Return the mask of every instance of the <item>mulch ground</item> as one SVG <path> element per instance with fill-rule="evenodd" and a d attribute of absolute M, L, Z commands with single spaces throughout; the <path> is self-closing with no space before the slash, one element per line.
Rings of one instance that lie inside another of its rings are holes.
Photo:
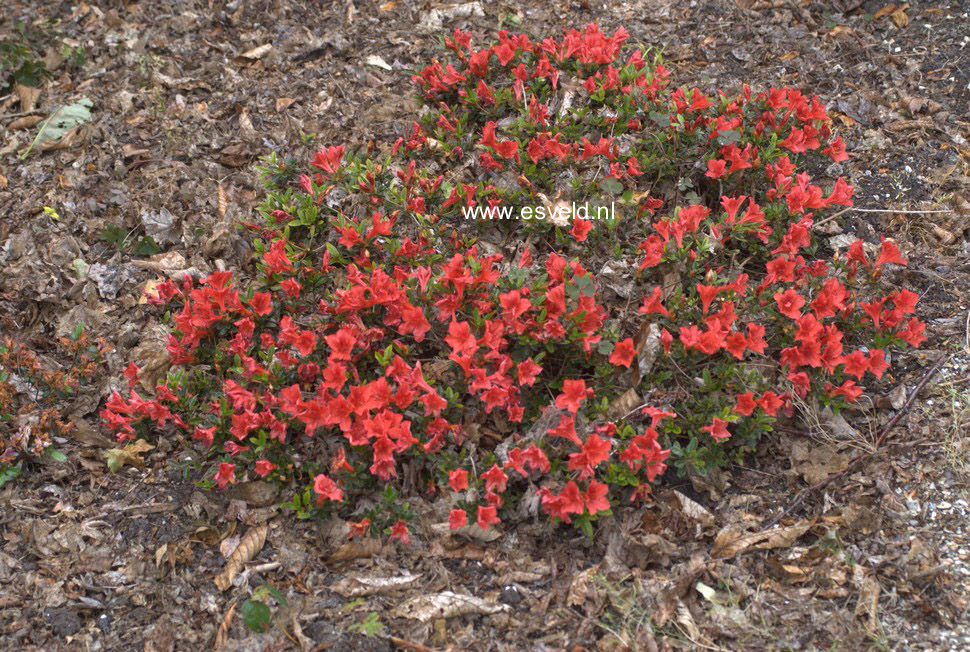
<path fill-rule="evenodd" d="M 17 156 L 34 138 L 15 96 L 0 97 L 0 333 L 29 344 L 52 366 L 67 364 L 52 343 L 81 323 L 114 346 L 102 376 L 68 406 L 76 426 L 70 440 L 57 443 L 67 462 L 31 463 L 21 479 L 0 488 L 0 639 L 5 649 L 168 650 L 178 649 L 329 650 L 657 650 L 970 649 L 970 538 L 968 492 L 970 228 L 970 5 L 964 2 L 721 0 L 634 3 L 524 2 L 446 4 L 367 1 L 328 3 L 289 1 L 24 2 L 7 1 L 0 36 L 11 34 L 16 20 L 52 26 L 62 43 L 84 50 L 83 66 L 49 58 L 53 73 L 37 99 L 38 116 L 83 96 L 92 99 L 94 119 L 63 149 Z M 190 453 L 177 441 L 160 441 L 143 466 L 109 474 L 101 453 L 112 445 L 98 429 L 99 402 L 131 360 L 149 361 L 159 334 L 158 318 L 138 300 L 145 282 L 159 277 L 156 252 L 138 246 L 147 234 L 184 268 L 249 270 L 252 251 L 237 222 L 249 218 L 261 195 L 252 164 L 273 150 L 303 160 L 311 151 L 304 143 L 388 146 L 414 118 L 408 72 L 434 58 L 439 36 L 461 26 L 483 44 L 501 28 L 541 37 L 596 21 L 608 32 L 623 24 L 636 42 L 662 46 L 675 83 L 730 90 L 790 85 L 824 98 L 851 153 L 851 160 L 819 173 L 845 176 L 856 188 L 856 206 L 825 237 L 896 238 L 910 264 L 886 281 L 918 292 L 930 340 L 894 363 L 894 375 L 868 390 L 872 401 L 846 418 L 854 436 L 838 438 L 806 425 L 779 432 L 743 465 L 709 478 L 667 478 L 649 508 L 621 511 L 594 541 L 540 524 L 509 531 L 495 541 L 457 541 L 425 530 L 412 547 L 343 544 L 325 524 L 299 522 L 260 490 L 202 494 L 193 486 Z M 214 583 L 230 543 L 266 523 L 266 542 L 233 585 L 221 592 Z M 251 633 L 241 618 L 243 601 L 266 583 L 285 596 L 266 633 Z M 463 615 L 441 617 L 420 601 L 447 591 L 464 596 Z M 800 491 L 838 472 L 863 451 L 866 460 L 793 505 Z M 901 407 L 928 369 L 945 355 L 943 366 L 910 406 Z M 874 453 L 871 444 L 900 409 L 905 412 Z M 784 512 L 778 528 L 755 534 Z"/>

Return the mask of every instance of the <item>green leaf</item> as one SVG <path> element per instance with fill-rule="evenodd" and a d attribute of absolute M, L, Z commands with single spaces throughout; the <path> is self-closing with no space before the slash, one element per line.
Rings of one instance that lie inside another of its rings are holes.
<path fill-rule="evenodd" d="M 65 462 L 67 459 L 66 455 L 61 452 L 56 450 L 50 449 L 49 452 L 50 457 L 57 462 Z"/>
<path fill-rule="evenodd" d="M 271 613 L 269 607 L 264 603 L 254 600 L 246 600 L 242 606 L 241 611 L 245 625 L 252 631 L 257 632 L 265 632 L 268 628 L 271 617 Z"/>
<path fill-rule="evenodd" d="M 612 176 L 603 180 L 600 185 L 604 190 L 613 194 L 619 194 L 623 192 L 624 188 L 623 184 Z"/>
<path fill-rule="evenodd" d="M 138 239 L 138 240 L 132 248 L 131 254 L 138 256 L 150 256 L 160 252 L 161 248 L 151 236 L 146 235 Z"/>
<path fill-rule="evenodd" d="M 736 143 L 740 140 L 740 132 L 736 130 L 729 131 L 718 133 L 717 141 L 720 145 L 725 146 Z"/>
<path fill-rule="evenodd" d="M 35 146 L 56 140 L 63 136 L 70 130 L 82 124 L 89 122 L 92 118 L 91 108 L 94 102 L 84 96 L 76 103 L 59 107 L 45 120 L 41 123 L 37 135 L 29 147 L 18 158 L 23 161 Z"/>

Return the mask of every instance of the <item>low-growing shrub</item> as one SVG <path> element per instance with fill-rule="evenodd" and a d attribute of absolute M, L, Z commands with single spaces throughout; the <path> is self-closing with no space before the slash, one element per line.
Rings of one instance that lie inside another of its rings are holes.
<path fill-rule="evenodd" d="M 23 470 L 25 459 L 37 459 L 46 455 L 63 462 L 64 456 L 53 447 L 53 438 L 68 433 L 74 425 L 65 420 L 66 406 L 79 389 L 93 379 L 102 361 L 107 346 L 104 341 L 91 342 L 83 326 L 79 326 L 70 337 L 59 339 L 59 352 L 70 360 L 70 369 L 51 369 L 44 365 L 34 351 L 11 338 L 4 338 L 0 345 L 0 486 L 20 475 Z"/>
<path fill-rule="evenodd" d="M 433 63 L 413 75 L 425 108 L 411 129 L 385 155 L 333 146 L 320 150 L 305 173 L 292 161 L 269 156 L 260 170 L 268 190 L 257 221 L 259 275 L 249 284 L 220 271 L 199 282 L 163 283 L 154 302 L 166 307 L 173 329 L 168 346 L 175 369 L 152 397 L 113 395 L 102 414 L 121 439 L 162 436 L 173 428 L 189 433 L 215 460 L 203 483 L 224 488 L 245 478 L 266 477 L 297 487 L 291 505 L 303 515 L 338 513 L 351 521 L 351 534 L 381 531 L 408 542 L 406 495 L 443 496 L 452 501 L 451 528 L 488 527 L 535 511 L 592 532 L 592 522 L 622 502 L 641 501 L 669 464 L 702 472 L 740 458 L 795 402 L 838 409 L 857 400 L 864 380 L 883 377 L 891 349 L 923 341 L 923 325 L 912 315 L 918 296 L 905 290 L 882 292 L 877 281 L 884 264 L 905 264 L 894 243 L 854 244 L 844 256 L 827 254 L 811 229 L 819 216 L 852 204 L 852 188 L 840 178 L 821 187 L 802 169 L 848 158 L 820 100 L 789 88 L 708 97 L 695 88 L 673 88 L 659 55 L 643 48 L 625 49 L 626 31 L 607 36 L 594 26 L 540 42 L 500 31 L 498 44 L 476 50 L 462 31 L 444 40 L 450 61 Z M 588 220 L 566 213 L 575 201 L 595 213 L 610 205 L 610 219 Z M 608 281 L 607 271 L 629 281 L 625 290 Z"/>

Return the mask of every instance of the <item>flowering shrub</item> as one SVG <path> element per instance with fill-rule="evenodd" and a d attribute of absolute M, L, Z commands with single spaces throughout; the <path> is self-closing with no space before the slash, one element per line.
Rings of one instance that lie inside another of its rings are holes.
<path fill-rule="evenodd" d="M 175 369 L 152 397 L 113 395 L 102 414 L 121 440 L 181 429 L 209 451 L 215 462 L 205 482 L 224 488 L 245 478 L 269 478 L 298 487 L 291 505 L 305 515 L 337 511 L 351 520 L 351 535 L 378 531 L 408 542 L 406 492 L 449 497 L 453 531 L 474 523 L 484 530 L 528 509 L 534 495 L 546 516 L 592 531 L 591 523 L 622 501 L 642 501 L 669 463 L 703 472 L 743 455 L 799 398 L 837 409 L 857 400 L 868 377 L 882 378 L 891 348 L 923 341 L 923 325 L 912 315 L 918 296 L 905 290 L 882 293 L 877 280 L 885 264 L 906 264 L 892 241 L 870 250 L 857 241 L 844 256 L 825 257 L 811 230 L 816 217 L 835 206 L 852 206 L 852 189 L 841 178 L 823 188 L 802 170 L 811 160 L 848 158 L 820 100 L 788 88 L 709 98 L 695 88 L 673 88 L 660 58 L 643 49 L 624 50 L 625 30 L 607 36 L 594 25 L 539 43 L 500 31 L 498 44 L 476 50 L 460 30 L 445 40 L 451 61 L 432 63 L 413 77 L 425 110 L 383 158 L 333 145 L 318 152 L 306 172 L 271 155 L 261 171 L 269 193 L 250 229 L 258 234 L 259 276 L 248 285 L 221 271 L 199 282 L 162 283 L 153 302 L 168 308 L 173 330 L 168 347 Z M 636 286 L 626 305 L 609 305 L 594 262 L 628 265 Z M 543 207 L 549 220 L 466 219 L 468 208 Z M 614 219 L 598 221 L 564 217 L 561 208 L 574 202 L 614 207 Z M 524 245 L 513 255 L 488 241 L 507 238 L 511 227 Z"/>
<path fill-rule="evenodd" d="M 60 350 L 72 358 L 72 364 L 66 372 L 47 370 L 33 351 L 10 338 L 4 338 L 0 345 L 0 486 L 19 475 L 23 469 L 23 458 L 38 458 L 46 454 L 60 460 L 66 458 L 53 448 L 53 437 L 62 436 L 73 428 L 72 424 L 63 420 L 65 401 L 75 394 L 81 386 L 91 381 L 103 359 L 107 345 L 103 340 L 93 343 L 80 325 L 70 337 L 59 339 Z"/>

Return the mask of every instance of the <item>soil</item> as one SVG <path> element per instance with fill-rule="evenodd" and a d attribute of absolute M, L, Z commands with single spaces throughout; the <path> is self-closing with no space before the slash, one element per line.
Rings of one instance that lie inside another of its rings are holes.
<path fill-rule="evenodd" d="M 249 1 L 45 2 L 6 1 L 0 38 L 11 34 L 16 20 L 53 26 L 63 43 L 84 49 L 80 67 L 52 55 L 34 116 L 87 96 L 95 117 L 63 148 L 18 157 L 37 130 L 13 128 L 26 111 L 13 96 L 0 98 L 0 333 L 31 345 L 52 366 L 68 364 L 52 343 L 80 323 L 114 347 L 94 387 L 78 396 L 68 410 L 80 426 L 57 446 L 68 461 L 32 462 L 21 479 L 0 488 L 0 640 L 4 649 L 171 650 L 176 649 L 315 650 L 659 650 L 970 649 L 970 528 L 967 524 L 970 414 L 967 318 L 970 272 L 970 4 L 963 2 L 712 0 L 597 3 L 506 1 L 495 3 Z M 870 408 L 846 415 L 858 434 L 849 442 L 799 426 L 767 441 L 756 456 L 714 478 L 667 479 L 650 508 L 622 510 L 594 541 L 539 525 L 508 531 L 495 541 L 450 541 L 426 531 L 412 546 L 347 547 L 325 525 L 299 521 L 264 495 L 198 492 L 187 473 L 187 451 L 176 441 L 163 441 L 145 456 L 146 466 L 109 473 L 100 453 L 112 445 L 98 429 L 99 402 L 158 333 L 157 317 L 138 301 L 145 282 L 158 278 L 144 235 L 197 270 L 250 269 L 251 246 L 235 224 L 249 218 L 261 195 L 252 163 L 272 151 L 304 160 L 313 149 L 303 143 L 389 146 L 413 119 L 409 72 L 436 57 L 439 36 L 460 26 L 483 44 L 502 28 L 542 37 L 591 22 L 610 32 L 622 24 L 637 42 L 661 46 L 675 82 L 729 90 L 790 85 L 825 99 L 852 156 L 849 161 L 812 173 L 845 177 L 856 189 L 856 207 L 829 236 L 896 239 L 910 263 L 885 281 L 918 293 L 929 341 L 894 362 L 894 374 L 869 390 Z M 791 509 L 768 539 L 731 551 L 731 532 L 756 531 L 789 508 L 799 491 L 835 472 L 857 451 L 866 450 L 922 377 L 943 355 L 947 360 L 873 456 Z M 234 585 L 221 592 L 212 581 L 224 569 L 226 543 L 267 522 L 267 541 Z M 411 600 L 445 591 L 483 600 L 464 615 L 416 619 L 403 609 Z M 247 630 L 241 615 L 246 598 L 267 583 L 284 595 L 265 634 Z M 386 578 L 383 588 L 356 590 L 349 578 Z"/>

